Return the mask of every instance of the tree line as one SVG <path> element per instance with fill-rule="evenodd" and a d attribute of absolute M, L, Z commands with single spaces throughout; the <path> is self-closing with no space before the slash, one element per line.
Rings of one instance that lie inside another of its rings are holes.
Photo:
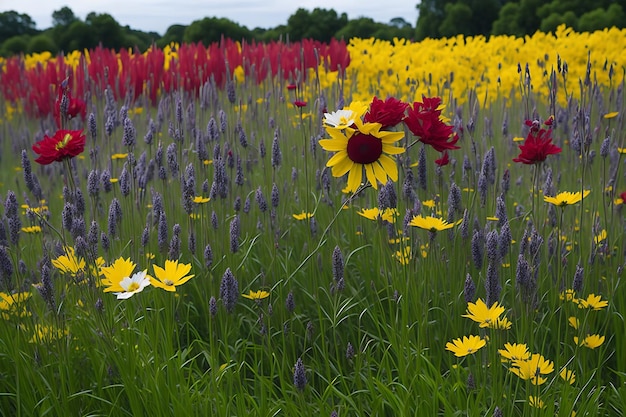
<path fill-rule="evenodd" d="M 352 37 L 385 39 L 404 38 L 418 41 L 427 38 L 449 37 L 461 34 L 468 36 L 510 35 L 519 36 L 529 35 L 539 30 L 550 33 L 563 23 L 579 31 L 592 31 L 614 26 L 620 28 L 626 27 L 626 0 L 513 0 L 423 0 L 416 5 L 419 14 L 415 25 L 398 16 L 385 24 L 366 17 L 349 19 L 345 13 L 338 14 L 334 9 L 316 8 L 309 10 L 300 7 L 288 19 L 286 23 L 272 28 L 248 28 L 226 18 L 207 17 L 194 21 L 190 25 L 173 24 L 162 34 L 138 30 L 119 24 L 110 14 L 90 12 L 83 21 L 67 6 L 52 12 L 52 27 L 40 31 L 29 15 L 12 11 L 0 12 L 0 56 L 48 51 L 53 53 L 94 48 L 99 45 L 115 49 L 132 47 L 143 51 L 153 44 L 162 47 L 173 42 L 202 42 L 205 46 L 224 37 L 233 39 L 264 42 L 282 39 L 296 41 L 309 38 L 326 42 L 332 38 L 347 39 Z"/>

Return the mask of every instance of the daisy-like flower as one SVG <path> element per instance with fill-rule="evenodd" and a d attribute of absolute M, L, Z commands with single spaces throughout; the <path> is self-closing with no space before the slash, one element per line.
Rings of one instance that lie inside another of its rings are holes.
<path fill-rule="evenodd" d="M 546 360 L 541 354 L 532 354 L 530 358 L 525 360 L 518 360 L 512 361 L 513 367 L 509 370 L 522 379 L 529 380 L 534 385 L 540 385 L 546 382 L 546 378 L 541 375 L 546 375 L 552 373 L 554 370 L 554 365 L 552 361 Z"/>
<path fill-rule="evenodd" d="M 390 223 L 394 223 L 398 215 L 397 208 L 387 208 L 381 211 L 377 208 L 372 208 L 368 209 L 364 208 L 356 213 L 361 216 L 374 221 L 381 219 Z"/>
<path fill-rule="evenodd" d="M 331 113 L 324 113 L 324 117 L 323 122 L 326 127 L 330 127 L 342 130 L 343 129 L 350 127 L 368 111 L 368 104 L 356 101 L 350 104 L 349 106 Z"/>
<path fill-rule="evenodd" d="M 124 292 L 125 290 L 120 284 L 122 280 L 131 276 L 136 266 L 136 264 L 129 259 L 118 258 L 112 265 L 100 268 L 100 274 L 105 277 L 100 280 L 101 285 L 106 286 L 103 292 Z"/>
<path fill-rule="evenodd" d="M 526 360 L 530 358 L 530 352 L 529 352 L 526 344 L 521 344 L 513 343 L 515 344 L 505 343 L 504 349 L 499 349 L 498 351 L 502 358 L 502 362 L 511 362 L 521 360 Z"/>
<path fill-rule="evenodd" d="M 150 277 L 153 286 L 172 292 L 176 291 L 176 287 L 182 285 L 195 276 L 196 275 L 188 275 L 191 270 L 191 264 L 179 264 L 178 261 L 166 260 L 163 268 L 153 264 L 153 268 L 155 277 Z"/>
<path fill-rule="evenodd" d="M 405 152 L 404 148 L 393 146 L 404 137 L 404 132 L 397 132 L 381 130 L 382 126 L 380 123 L 363 123 L 360 118 L 355 118 L 353 127 L 341 128 L 326 127 L 326 129 L 331 138 L 318 141 L 320 145 L 324 150 L 336 153 L 328 160 L 326 166 L 330 167 L 333 177 L 341 177 L 348 173 L 348 182 L 347 187 L 352 193 L 356 192 L 361 185 L 364 170 L 368 182 L 377 190 L 378 182 L 385 183 L 390 179 L 395 182 L 398 178 L 398 170 L 396 162 L 388 155 L 396 155 Z"/>
<path fill-rule="evenodd" d="M 470 319 L 478 323 L 480 328 L 494 328 L 500 318 L 500 316 L 504 311 L 506 309 L 497 302 L 494 302 L 491 307 L 488 307 L 483 300 L 479 298 L 476 303 L 468 302 L 467 314 L 461 316 Z"/>
<path fill-rule="evenodd" d="M 409 104 L 397 99 L 393 97 L 390 97 L 385 100 L 381 100 L 376 97 L 374 97 L 372 102 L 368 111 L 364 116 L 364 122 L 376 122 L 381 124 L 383 128 L 395 126 L 401 122 L 405 116 L 405 112 L 409 105 Z"/>
<path fill-rule="evenodd" d="M 562 192 L 553 197 L 549 196 L 544 196 L 544 201 L 559 207 L 563 207 L 575 204 L 579 202 L 589 194 L 591 190 L 585 190 L 584 193 L 578 192 L 573 193 L 571 192 Z"/>
<path fill-rule="evenodd" d="M 608 306 L 608 301 L 602 300 L 600 295 L 589 294 L 587 299 L 580 299 L 578 304 L 579 308 L 589 308 L 597 311 L 602 309 Z"/>
<path fill-rule="evenodd" d="M 564 367 L 560 372 L 559 374 L 562 379 L 567 382 L 571 385 L 574 384 L 576 377 L 574 371 L 570 370 L 569 370 Z"/>
<path fill-rule="evenodd" d="M 297 220 L 302 220 L 309 219 L 313 217 L 313 213 L 303 212 L 299 214 L 292 214 L 292 217 Z"/>
<path fill-rule="evenodd" d="M 594 349 L 602 345 L 606 337 L 596 334 L 588 335 L 580 341 L 578 337 L 574 336 L 574 342 L 579 345 L 592 349 Z"/>
<path fill-rule="evenodd" d="M 52 265 L 59 269 L 63 273 L 68 274 L 74 276 L 80 271 L 84 271 L 85 266 L 85 262 L 83 258 L 78 258 L 75 254 L 74 248 L 70 247 L 65 247 L 65 255 L 60 256 L 55 259 L 51 260 Z"/>
<path fill-rule="evenodd" d="M 486 341 L 478 336 L 476 335 L 472 335 L 468 336 L 463 336 L 463 338 L 454 339 L 453 341 L 446 344 L 445 349 L 450 351 L 454 353 L 458 357 L 462 357 L 474 353 L 486 345 Z"/>
<path fill-rule="evenodd" d="M 43 139 L 32 146 L 32 150 L 40 156 L 34 161 L 42 165 L 47 165 L 57 161 L 61 161 L 67 158 L 71 158 L 81 154 L 84 150 L 86 137 L 81 130 L 59 130 L 51 137 L 45 135 Z"/>
<path fill-rule="evenodd" d="M 420 215 L 413 217 L 409 225 L 433 232 L 441 231 L 452 228 L 454 225 L 454 223 L 449 223 L 441 218 L 429 216 L 424 217 Z"/>
<path fill-rule="evenodd" d="M 529 396 L 529 405 L 532 407 L 536 408 L 541 409 L 545 408 L 545 404 L 543 400 L 537 396 Z"/>
<path fill-rule="evenodd" d="M 255 300 L 261 300 L 266 298 L 269 297 L 270 293 L 266 291 L 262 290 L 254 291 L 250 290 L 248 294 L 242 294 L 243 297 L 248 299 Z"/>
<path fill-rule="evenodd" d="M 10 319 L 12 317 L 22 317 L 30 314 L 25 307 L 25 301 L 31 297 L 32 293 L 28 292 L 10 293 L 0 292 L 0 317 L 6 320 Z"/>
<path fill-rule="evenodd" d="M 131 277 L 126 277 L 122 279 L 119 283 L 119 285 L 122 289 L 122 291 L 113 293 L 117 296 L 117 299 L 127 299 L 131 297 L 135 294 L 141 292 L 143 289 L 151 284 L 150 278 L 147 274 L 147 270 L 143 270 L 136 273 Z"/>

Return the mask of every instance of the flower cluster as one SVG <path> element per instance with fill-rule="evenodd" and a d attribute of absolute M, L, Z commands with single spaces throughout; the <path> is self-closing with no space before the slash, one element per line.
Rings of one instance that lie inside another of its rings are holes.
<path fill-rule="evenodd" d="M 552 131 L 553 119 L 552 117 L 544 122 L 545 128 L 541 128 L 539 121 L 526 121 L 526 125 L 530 127 L 529 132 L 523 144 L 518 146 L 521 152 L 518 157 L 513 159 L 514 162 L 519 162 L 530 165 L 540 163 L 546 160 L 547 156 L 560 153 L 562 149 L 552 143 Z"/>

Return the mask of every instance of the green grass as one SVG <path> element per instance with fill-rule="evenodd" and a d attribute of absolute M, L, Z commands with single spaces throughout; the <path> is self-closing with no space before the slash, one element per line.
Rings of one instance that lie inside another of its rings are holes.
<path fill-rule="evenodd" d="M 18 244 L 6 244 L 15 272 L 3 281 L 6 290 L 32 291 L 24 316 L 9 314 L 0 321 L 0 414 L 9 416 L 58 415 L 105 416 L 208 415 L 357 415 L 492 416 L 497 406 L 505 416 L 594 416 L 622 415 L 626 400 L 626 335 L 623 313 L 624 215 L 612 200 L 625 188 L 621 154 L 623 109 L 617 119 L 602 119 L 593 103 L 601 99 L 615 107 L 616 90 L 583 88 L 564 111 L 570 119 L 555 129 L 555 143 L 564 149 L 538 168 L 536 185 L 543 190 L 547 170 L 551 169 L 555 192 L 592 190 L 582 203 L 556 210 L 553 217 L 541 194 L 532 194 L 535 167 L 512 163 L 519 152 L 511 137 L 521 136 L 526 102 L 512 102 L 503 96 L 486 108 L 471 100 L 459 110 L 466 133 L 450 156 L 457 161 L 437 171 L 433 162 L 440 154 L 426 148 L 426 188 L 413 187 L 419 201 L 436 200 L 435 210 L 422 206 L 422 213 L 446 217 L 451 183 L 462 188 L 462 208 L 468 211 L 470 237 L 463 238 L 460 224 L 431 238 L 427 231 L 411 228 L 403 243 L 389 243 L 388 226 L 356 215 L 357 209 L 378 207 L 378 193 L 369 186 L 350 198 L 341 192 L 346 179 L 329 176 L 329 188 L 322 187 L 328 156 L 317 144 L 312 150 L 309 138 L 322 135 L 318 108 L 310 101 L 311 117 L 301 119 L 298 110 L 280 101 L 283 92 L 269 81 L 261 87 L 239 85 L 238 97 L 251 99 L 246 111 L 237 111 L 222 94 L 210 108 L 201 108 L 193 97 L 183 96 L 183 108 L 195 103 L 195 115 L 178 126 L 173 110 L 178 96 L 172 95 L 157 138 L 148 146 L 143 141 L 150 118 L 156 119 L 158 109 L 148 108 L 131 117 L 137 130 L 137 144 L 129 150 L 121 146 L 122 128 L 117 126 L 110 138 L 104 132 L 104 103 L 94 99 L 90 111 L 96 113 L 98 138 L 89 138 L 83 157 L 72 160 L 78 187 L 85 197 L 87 232 L 93 219 L 105 234 L 111 199 L 118 198 L 124 215 L 108 250 L 90 246 L 91 257 L 102 256 L 108 264 L 121 256 L 152 272 L 151 264 L 163 265 L 170 249 L 158 247 L 158 221 L 153 218 L 153 195 L 162 196 L 170 241 L 174 224 L 180 224 L 180 262 L 192 264 L 193 279 L 171 294 L 151 287 L 123 302 L 101 289 L 92 275 L 82 284 L 52 268 L 55 306 L 52 310 L 32 285 L 40 283 L 43 258 L 56 258 L 55 245 L 75 245 L 72 234 L 62 227 L 64 164 L 39 167 L 29 147 L 43 125 L 20 115 L 2 123 L 1 196 L 13 190 L 20 204 L 38 204 L 26 188 L 15 154 L 26 148 L 45 195 L 50 215 L 44 222 L 20 214 L 23 225 L 41 224 L 43 234 L 21 234 Z M 467 310 L 463 289 L 468 273 L 476 284 L 476 296 L 484 299 L 488 260 L 477 269 L 472 258 L 472 231 L 501 231 L 493 217 L 505 169 L 510 173 L 510 191 L 503 196 L 513 241 L 506 257 L 494 266 L 502 287 L 500 300 L 512 325 L 510 330 L 479 329 L 478 324 L 460 316 Z M 124 160 L 110 160 L 116 151 L 154 159 L 160 141 L 164 151 L 173 140 L 168 134 L 168 122 L 185 133 L 175 152 L 180 173 L 159 181 L 158 168 L 144 190 L 135 179 L 128 196 L 122 196 L 119 183 L 113 184 L 113 191 L 90 197 L 86 188 L 89 171 L 110 169 L 112 178 L 121 176 Z M 201 189 L 206 179 L 210 190 L 217 161 L 212 157 L 216 144 L 222 157 L 240 158 L 245 178 L 242 185 L 235 184 L 236 168 L 225 167 L 229 180 L 226 195 L 194 208 L 195 220 L 183 210 L 181 176 L 190 165 L 195 173 L 195 195 L 209 195 Z M 540 353 L 555 364 L 544 385 L 536 386 L 512 374 L 497 352 L 506 343 L 526 343 L 532 353 Z M 543 241 L 534 260 L 525 255 L 537 277 L 536 296 L 530 304 L 524 301 L 515 277 L 520 245 L 530 219 Z M 263 289 L 272 294 L 258 303 L 240 297 L 233 313 L 227 313 L 220 300 L 220 280 L 228 267 L 236 275 L 241 293 Z M 559 299 L 560 292 L 571 287 L 577 263 L 584 268 L 582 299 L 592 292 L 609 301 L 608 307 L 596 312 Z M 189 125 L 205 136 L 207 123 L 223 109 L 228 125 L 218 141 L 205 143 L 213 164 L 203 165 Z M 395 186 L 399 216 L 392 230 L 402 230 L 405 211 L 415 206 L 403 196 L 403 184 L 412 162 L 418 161 L 419 143 L 399 159 L 401 174 Z M 447 342 L 474 333 L 488 338 L 486 348 L 460 359 L 444 349 Z M 588 113 L 591 142 L 580 157 L 569 144 L 582 127 L 571 123 L 579 104 Z M 236 198 L 250 199 L 250 212 L 240 211 L 239 251 L 231 253 L 229 230 Z M 484 156 L 494 148 L 496 180 L 488 185 L 483 205 L 477 192 Z M 343 254 L 345 287 L 339 292 L 333 279 L 332 256 L 336 247 Z M 67 336 L 31 342 L 36 324 L 67 331 Z M 606 341 L 596 349 L 575 346 L 574 335 L 603 334 Z M 305 364 L 307 383 L 302 391 L 294 385 L 294 366 L 299 357 Z M 527 92 L 527 100 L 541 118 L 549 116 L 551 103 L 540 101 Z M 272 139 L 278 133 L 283 162 L 274 168 L 271 161 Z M 409 244 L 413 260 L 404 266 L 392 254 Z M 569 386 L 558 375 L 563 365 L 575 371 L 576 382 Z M 611 156 L 602 159 L 599 148 L 605 136 L 611 136 Z M 314 212 L 315 226 L 291 216 L 304 211 Z M 267 201 L 268 210 L 262 213 L 254 197 L 259 188 Z M 605 228 L 607 247 L 594 245 L 594 237 Z M 530 408 L 528 396 L 542 398 L 545 409 Z M 208 268 L 202 252 L 210 244 L 214 259 Z M 240 123 L 247 136 L 247 147 L 241 145 L 236 127 Z M 567 325 L 570 316 L 580 319 L 580 333 Z M 272 185 L 280 191 L 277 207 L 271 207 Z M 288 311 L 285 298 L 292 292 L 296 310 Z M 140 245 L 144 227 L 150 232 L 146 247 Z M 217 315 L 211 315 L 210 297 L 217 299 Z M 189 234 L 195 235 L 195 251 L 187 247 Z M 267 103 L 254 102 L 268 92 L 272 93 Z M 472 170 L 463 172 L 464 155 Z M 456 112 L 449 106 L 444 113 L 453 118 Z M 509 132 L 500 132 L 506 116 Z M 612 176 L 613 191 L 604 192 Z M 474 115 L 475 129 L 466 128 Z M 349 343 L 355 354 L 346 356 Z"/>

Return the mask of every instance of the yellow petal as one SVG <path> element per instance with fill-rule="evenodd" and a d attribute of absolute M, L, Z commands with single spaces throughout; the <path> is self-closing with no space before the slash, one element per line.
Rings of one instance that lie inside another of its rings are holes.
<path fill-rule="evenodd" d="M 391 180 L 395 182 L 398 180 L 398 171 L 397 166 L 393 159 L 392 159 L 384 154 L 380 156 L 379 161 L 382 166 Z"/>

